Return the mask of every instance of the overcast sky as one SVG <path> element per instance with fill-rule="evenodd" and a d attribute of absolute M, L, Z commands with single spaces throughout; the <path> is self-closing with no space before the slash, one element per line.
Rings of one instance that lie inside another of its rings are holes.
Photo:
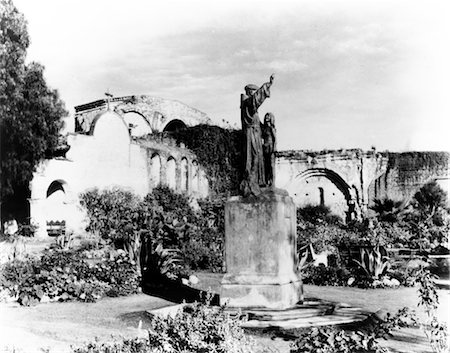
<path fill-rule="evenodd" d="M 450 150 L 450 26 L 448 1 L 280 1 L 147 1 L 15 0 L 15 4 L 27 19 L 31 43 L 27 58 L 45 65 L 48 83 L 59 91 L 73 117 L 73 106 L 103 98 L 107 89 L 116 96 L 146 94 L 181 101 L 206 113 L 215 121 L 225 120 L 240 127 L 239 96 L 247 83 L 262 85 L 273 71 L 276 76 L 271 98 L 260 107 L 260 117 L 270 110 L 276 117 L 279 149 L 323 149 L 356 148 L 400 151 L 413 150 Z"/>

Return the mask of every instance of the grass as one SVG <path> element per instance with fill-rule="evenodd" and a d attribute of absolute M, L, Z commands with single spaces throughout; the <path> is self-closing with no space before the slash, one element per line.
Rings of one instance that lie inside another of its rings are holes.
<path fill-rule="evenodd" d="M 138 294 L 127 297 L 105 298 L 96 303 L 88 303 L 74 302 L 41 304 L 34 307 L 22 307 L 15 303 L 0 303 L 0 352 L 42 352 L 41 348 L 48 349 L 52 352 L 69 352 L 71 345 L 78 346 L 97 337 L 101 341 L 109 341 L 114 338 L 125 337 L 147 336 L 145 330 L 148 326 L 148 320 L 144 311 L 171 304 L 165 300 L 143 294 Z M 316 297 L 337 302 L 344 302 L 371 311 L 380 310 L 394 312 L 403 306 L 416 307 L 417 297 L 416 288 L 380 289 L 365 290 L 357 288 L 341 287 L 324 287 L 305 285 L 305 297 Z M 384 343 L 395 352 L 430 352 L 425 340 L 420 330 L 408 330 L 398 334 L 392 339 Z M 289 350 L 289 341 L 284 340 L 282 335 L 273 333 L 255 334 L 258 342 L 274 352 L 285 352 Z M 200 281 L 196 288 L 219 292 L 222 274 L 198 273 Z M 441 301 L 439 312 L 443 319 L 450 310 L 450 290 L 439 290 Z"/>

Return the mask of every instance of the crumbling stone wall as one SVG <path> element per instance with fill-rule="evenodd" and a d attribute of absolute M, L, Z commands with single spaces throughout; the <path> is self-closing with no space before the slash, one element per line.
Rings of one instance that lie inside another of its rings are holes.
<path fill-rule="evenodd" d="M 419 188 L 429 181 L 436 181 L 442 186 L 445 191 L 448 191 L 449 167 L 450 154 L 447 152 L 406 152 L 402 153 L 387 153 L 385 154 L 388 159 L 388 164 L 385 172 L 380 176 L 370 185 L 369 192 L 369 200 L 371 205 L 374 199 L 382 199 L 387 198 L 397 200 L 409 200 Z"/>

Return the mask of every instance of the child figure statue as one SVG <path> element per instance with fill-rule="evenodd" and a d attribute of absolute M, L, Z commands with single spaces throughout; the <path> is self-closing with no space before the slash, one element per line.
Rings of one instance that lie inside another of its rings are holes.
<path fill-rule="evenodd" d="M 264 123 L 262 126 L 263 152 L 264 162 L 265 177 L 267 186 L 274 186 L 275 178 L 275 161 L 276 139 L 275 116 L 271 113 L 267 113 L 264 119 Z"/>

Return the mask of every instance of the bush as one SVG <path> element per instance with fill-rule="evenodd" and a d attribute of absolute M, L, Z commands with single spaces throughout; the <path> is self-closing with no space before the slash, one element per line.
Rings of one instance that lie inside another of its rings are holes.
<path fill-rule="evenodd" d="M 90 220 L 88 230 L 99 232 L 103 238 L 112 240 L 117 247 L 128 251 L 130 257 L 138 262 L 142 258 L 150 263 L 140 263 L 141 268 L 148 270 L 151 264 L 156 264 L 158 260 L 149 258 L 150 254 L 157 255 L 154 251 L 160 244 L 163 249 L 178 250 L 183 258 L 184 264 L 192 270 L 205 269 L 217 272 L 222 270 L 223 254 L 224 220 L 224 199 L 210 200 L 198 200 L 202 210 L 194 211 L 185 195 L 177 194 L 167 187 L 161 186 L 156 188 L 142 200 L 134 194 L 119 189 L 107 190 L 101 192 L 95 189 L 82 195 L 83 203 L 87 209 Z M 144 253 L 140 252 L 144 247 Z"/>
<path fill-rule="evenodd" d="M 89 263 L 85 255 L 79 252 L 57 251 L 48 251 L 39 259 L 29 259 L 22 261 L 16 261 L 5 264 L 2 268 L 2 276 L 0 280 L 0 287 L 7 289 L 14 295 L 18 295 L 19 303 L 26 306 L 35 304 L 41 301 L 64 301 L 69 300 L 94 301 L 106 295 L 110 296 L 127 295 L 138 292 L 140 281 L 135 264 L 121 251 L 109 254 L 108 259 L 98 261 L 94 263 Z"/>
<path fill-rule="evenodd" d="M 341 221 L 339 217 L 331 213 L 329 207 L 321 205 L 308 205 L 297 209 L 297 219 L 304 222 L 308 222 L 314 224 L 339 224 Z"/>
<path fill-rule="evenodd" d="M 322 264 L 319 264 L 319 266 L 308 266 L 301 272 L 303 284 L 309 284 L 325 286 L 343 286 L 347 285 L 347 281 L 352 275 L 348 269 L 344 267 L 339 268 L 331 267 L 326 267 Z"/>
<path fill-rule="evenodd" d="M 219 352 L 236 353 L 256 352 L 256 346 L 253 340 L 247 337 L 239 325 L 240 319 L 231 317 L 225 312 L 223 307 L 212 307 L 208 305 L 195 303 L 186 307 L 178 312 L 174 317 L 161 318 L 157 316 L 152 317 L 148 339 L 134 339 L 110 344 L 90 343 L 84 347 L 73 350 L 74 353 L 98 353 L 131 352 L 135 353 L 162 352 L 196 352 L 213 353 Z"/>
<path fill-rule="evenodd" d="M 293 344 L 290 351 L 292 353 L 313 353 L 317 352 L 326 353 L 344 352 L 359 353 L 375 353 L 388 352 L 386 349 L 381 347 L 375 337 L 360 331 L 356 331 L 348 332 L 329 327 L 319 328 L 314 328 L 303 331 L 299 339 L 296 340 Z"/>
<path fill-rule="evenodd" d="M 118 248 L 124 248 L 131 240 L 135 238 L 136 232 L 145 227 L 145 222 L 148 215 L 144 212 L 148 209 L 142 207 L 140 198 L 131 192 L 122 190 L 118 188 L 100 191 L 98 189 L 94 189 L 80 195 L 82 205 L 86 208 L 89 219 L 87 230 L 95 234 L 99 234 L 102 238 L 112 240 Z"/>

